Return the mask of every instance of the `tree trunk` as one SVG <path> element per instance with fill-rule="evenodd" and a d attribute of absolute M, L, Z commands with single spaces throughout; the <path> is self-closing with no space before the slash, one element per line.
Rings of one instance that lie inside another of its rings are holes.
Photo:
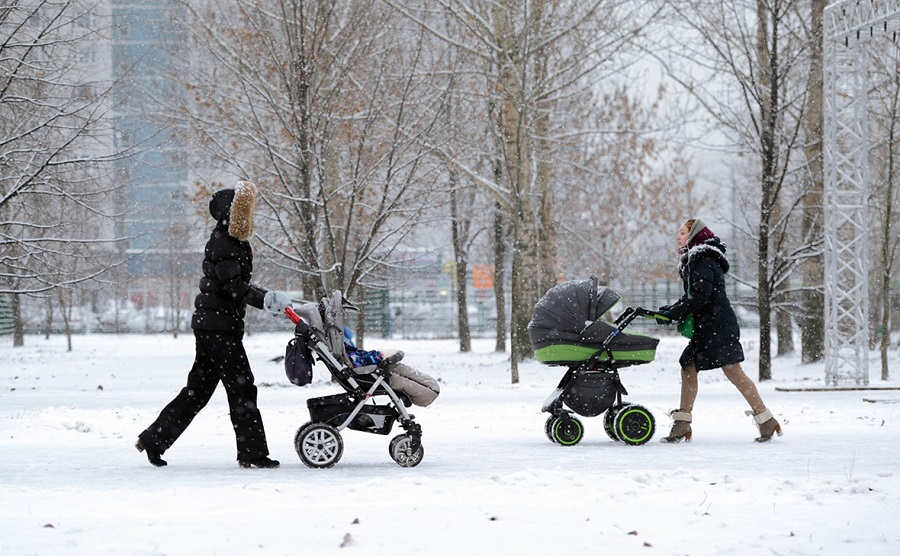
<path fill-rule="evenodd" d="M 358 305 L 358 310 L 356 314 L 357 321 L 355 327 L 355 331 L 357 348 L 362 350 L 364 347 L 367 330 L 366 324 L 367 304 L 366 288 L 364 285 L 357 286 L 357 298 L 361 301 Z"/>
<path fill-rule="evenodd" d="M 530 344 L 527 340 L 527 326 L 535 301 L 536 283 L 538 279 L 538 262 L 536 221 L 531 192 L 531 159 L 528 148 L 525 92 L 522 85 L 527 81 L 523 75 L 517 75 L 517 71 L 524 73 L 528 71 L 521 57 L 523 53 L 512 32 L 509 8 L 496 2 L 493 9 L 496 40 L 500 49 L 499 84 L 502 94 L 500 98 L 500 132 L 502 139 L 505 164 L 505 174 L 511 195 L 513 242 L 513 255 L 511 285 L 511 314 L 510 331 L 512 384 L 519 383 L 518 362 L 532 355 Z"/>
<path fill-rule="evenodd" d="M 493 289 L 495 297 L 496 313 L 496 333 L 495 352 L 506 352 L 507 321 L 506 320 L 505 289 L 506 239 L 503 208 L 497 202 L 494 209 L 493 231 L 494 263 Z"/>
<path fill-rule="evenodd" d="M 535 187 L 538 197 L 537 239 L 539 251 L 536 300 L 556 284 L 558 252 L 557 248 L 554 205 L 553 163 L 550 159 L 550 149 L 549 141 L 551 125 L 550 116 L 554 111 L 554 102 L 546 96 L 536 99 L 533 113 L 534 123 L 534 136 L 532 140 L 535 171 Z M 533 0 L 531 8 L 529 32 L 542 37 L 541 25 L 545 22 L 546 0 Z M 547 54 L 544 48 L 538 48 L 533 52 L 534 83 L 542 83 L 548 81 Z"/>
<path fill-rule="evenodd" d="M 791 313 L 785 310 L 778 310 L 776 313 L 776 319 L 777 341 L 778 345 L 777 356 L 783 356 L 794 353 L 793 330 L 793 319 Z"/>
<path fill-rule="evenodd" d="M 70 324 L 73 301 L 72 299 L 66 300 L 65 295 L 65 291 L 61 288 L 57 288 L 57 293 L 59 302 L 60 312 L 63 318 L 64 330 L 67 340 L 67 351 L 72 352 L 72 332 Z"/>
<path fill-rule="evenodd" d="M 823 206 L 824 179 L 823 174 L 823 85 L 823 12 L 828 0 L 813 0 L 811 23 L 812 30 L 808 104 L 805 126 L 807 141 L 804 150 L 808 164 L 810 184 L 803 200 L 802 236 L 808 244 L 822 236 L 824 219 Z M 823 278 L 824 274 L 824 254 L 808 258 L 802 265 L 801 272 L 804 287 L 803 300 L 803 310 L 798 320 L 801 328 L 801 359 L 804 364 L 823 360 L 825 348 L 825 307 Z"/>
<path fill-rule="evenodd" d="M 887 148 L 887 168 L 886 189 L 884 203 L 884 215 L 882 223 L 882 263 L 881 292 L 882 310 L 880 330 L 881 379 L 885 381 L 889 380 L 890 374 L 888 352 L 890 343 L 891 313 L 890 292 L 891 270 L 895 253 L 892 243 L 895 236 L 892 232 L 893 222 L 893 214 L 895 167 L 894 151 L 896 139 L 896 129 L 898 122 L 898 100 L 900 100 L 900 75 L 895 75 L 892 108 L 891 118 Z"/>
<path fill-rule="evenodd" d="M 48 296 L 46 300 L 47 309 L 47 317 L 45 323 L 45 339 L 49 339 L 52 333 L 53 317 L 53 304 L 51 299 L 52 298 Z"/>
<path fill-rule="evenodd" d="M 14 325 L 13 334 L 13 347 L 20 347 L 24 346 L 24 325 L 21 310 L 21 295 L 14 293 L 11 296 L 11 302 L 12 316 Z"/>
<path fill-rule="evenodd" d="M 757 59 L 759 67 L 760 119 L 762 126 L 760 137 L 760 149 L 762 168 L 760 218 L 758 233 L 758 303 L 760 328 L 759 381 L 771 380 L 771 309 L 772 293 L 769 282 L 769 249 L 773 208 L 777 201 L 775 190 L 775 183 L 777 167 L 777 154 L 775 136 L 777 127 L 776 116 L 778 101 L 778 85 L 776 79 L 776 61 L 771 57 L 768 39 L 768 12 L 766 0 L 757 0 Z M 771 52 L 778 52 L 774 43 L 771 48 Z M 773 33 L 773 41 L 777 33 Z"/>
<path fill-rule="evenodd" d="M 462 221 L 459 208 L 458 193 L 455 174 L 451 173 L 450 205 L 451 211 L 451 231 L 454 254 L 457 316 L 460 352 L 471 352 L 471 339 L 468 315 L 467 300 L 467 265 L 468 259 L 466 242 L 468 236 L 466 223 Z"/>
<path fill-rule="evenodd" d="M 311 201 L 314 197 L 312 186 L 314 167 L 312 143 L 313 113 L 310 107 L 312 103 L 310 97 L 312 75 L 316 68 L 307 51 L 312 48 L 307 33 L 307 21 L 304 3 L 293 2 L 286 5 L 282 1 L 281 8 L 285 17 L 286 34 L 290 39 L 289 61 L 291 69 L 289 73 L 288 98 L 291 108 L 288 113 L 293 120 L 295 160 L 297 176 L 296 186 L 300 196 L 294 203 L 299 224 L 303 232 L 303 242 L 297 247 L 301 258 L 309 270 L 321 268 L 316 235 L 319 230 L 318 213 Z M 317 300 L 328 295 L 327 276 L 301 272 L 300 279 L 303 296 L 311 300 Z M 326 153 L 325 168 L 325 182 L 322 187 L 334 187 L 333 173 L 329 171 L 336 163 Z M 323 149 L 328 154 L 328 137 L 321 137 L 326 144 Z"/>
<path fill-rule="evenodd" d="M 764 213 L 760 220 L 758 246 L 759 259 L 758 266 L 758 310 L 760 322 L 759 338 L 760 342 L 759 367 L 759 381 L 771 380 L 771 296 L 769 291 L 768 270 L 768 215 Z"/>
<path fill-rule="evenodd" d="M 527 326 L 531 318 L 537 299 L 537 269 L 535 264 L 537 260 L 536 243 L 536 229 L 533 208 L 526 198 L 520 198 L 520 207 L 516 214 L 517 221 L 514 227 L 514 245 L 511 281 L 512 285 L 511 330 L 511 350 L 512 358 L 520 361 L 530 357 L 533 353 L 527 333 Z"/>

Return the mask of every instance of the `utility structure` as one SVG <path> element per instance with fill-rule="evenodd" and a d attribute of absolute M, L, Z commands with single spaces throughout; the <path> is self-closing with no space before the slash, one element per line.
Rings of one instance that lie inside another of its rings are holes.
<path fill-rule="evenodd" d="M 842 0 L 827 6 L 824 12 L 824 120 L 825 130 L 824 163 L 825 314 L 827 323 L 825 333 L 825 363 L 826 383 L 833 386 L 851 380 L 862 385 L 868 384 L 868 327 L 869 315 L 868 292 L 869 269 L 868 224 L 868 133 L 867 93 L 869 85 L 869 63 L 872 56 L 896 55 L 897 34 L 900 27 L 900 0 Z"/>

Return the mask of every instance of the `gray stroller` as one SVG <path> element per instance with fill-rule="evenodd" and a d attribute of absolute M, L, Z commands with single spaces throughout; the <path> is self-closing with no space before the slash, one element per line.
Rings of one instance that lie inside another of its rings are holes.
<path fill-rule="evenodd" d="M 389 443 L 389 455 L 400 466 L 413 467 L 419 464 L 424 456 L 421 427 L 406 409 L 413 405 L 428 406 L 439 394 L 439 384 L 431 377 L 400 363 L 404 355 L 402 350 L 386 356 L 375 364 L 355 367 L 346 352 L 344 329 L 344 311 L 358 309 L 337 291 L 329 298 L 324 298 L 318 303 L 302 303 L 294 310 L 288 308 L 285 312 L 295 325 L 295 337 L 288 345 L 285 361 L 287 375 L 294 384 L 302 385 L 309 382 L 314 359 L 324 363 L 334 380 L 346 392 L 307 400 L 310 421 L 299 427 L 294 440 L 296 452 L 305 465 L 314 468 L 334 467 L 344 453 L 341 431 L 348 429 L 388 436 L 395 422 L 399 423 L 406 433 L 395 436 Z"/>

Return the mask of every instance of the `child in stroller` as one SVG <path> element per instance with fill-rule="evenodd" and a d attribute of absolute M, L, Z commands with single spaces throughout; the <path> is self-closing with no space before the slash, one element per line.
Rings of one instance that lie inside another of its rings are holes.
<path fill-rule="evenodd" d="M 294 310 L 288 308 L 285 312 L 295 325 L 295 337 L 288 345 L 285 362 L 288 379 L 300 386 L 309 382 L 313 358 L 324 363 L 334 380 L 346 393 L 307 399 L 310 421 L 299 427 L 295 437 L 295 449 L 305 465 L 315 468 L 333 467 L 343 454 L 343 441 L 340 432 L 346 428 L 371 433 L 388 435 L 397 420 L 406 432 L 393 438 L 389 444 L 389 454 L 396 463 L 404 467 L 413 467 L 420 463 L 424 455 L 421 439 L 421 427 L 407 410 L 412 404 L 426 406 L 433 402 L 439 392 L 438 383 L 431 377 L 399 362 L 404 356 L 402 351 L 387 354 L 380 352 L 359 352 L 351 342 L 349 355 L 345 343 L 344 310 L 357 310 L 338 290 L 329 298 L 324 298 L 318 303 L 303 303 Z M 374 400 L 381 395 L 387 397 L 387 403 L 379 404 Z"/>
<path fill-rule="evenodd" d="M 551 413 L 545 424 L 545 433 L 552 442 L 565 446 L 576 445 L 583 437 L 583 424 L 573 413 L 590 418 L 605 412 L 604 429 L 610 439 L 632 445 L 640 445 L 648 442 L 654 433 L 655 421 L 651 411 L 640 405 L 622 401 L 622 395 L 628 395 L 619 377 L 619 368 L 652 362 L 659 340 L 642 334 L 624 333 L 624 329 L 637 317 L 658 318 L 658 313 L 639 308 L 627 308 L 612 325 L 601 317 L 619 301 L 620 296 L 610 288 L 599 285 L 596 276 L 586 280 L 564 282 L 550 289 L 536 305 L 533 316 L 528 326 L 529 337 L 537 360 L 547 365 L 569 367 L 558 386 L 545 402 L 541 411 Z"/>

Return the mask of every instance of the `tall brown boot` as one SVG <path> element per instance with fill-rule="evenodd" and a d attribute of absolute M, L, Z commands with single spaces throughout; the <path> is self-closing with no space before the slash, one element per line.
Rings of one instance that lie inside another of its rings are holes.
<path fill-rule="evenodd" d="M 670 411 L 669 415 L 675 420 L 669 435 L 661 439 L 660 442 L 667 443 L 690 442 L 692 435 L 691 425 L 692 419 L 692 413 L 680 409 Z"/>
<path fill-rule="evenodd" d="M 757 426 L 761 435 L 756 438 L 756 442 L 767 442 L 771 441 L 774 435 L 782 436 L 783 432 L 780 424 L 774 417 L 772 413 L 768 408 L 759 413 L 755 414 L 750 410 L 746 410 L 745 414 L 753 416 L 754 422 Z"/>

